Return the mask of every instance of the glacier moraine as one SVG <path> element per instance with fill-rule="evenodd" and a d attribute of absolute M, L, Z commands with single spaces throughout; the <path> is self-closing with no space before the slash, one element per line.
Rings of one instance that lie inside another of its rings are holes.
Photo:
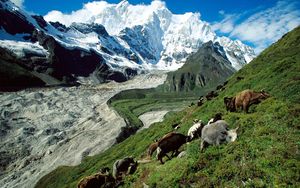
<path fill-rule="evenodd" d="M 112 146 L 115 142 L 116 138 L 126 124 L 122 118 L 113 110 L 108 107 L 107 102 L 110 98 L 119 92 L 127 89 L 155 87 L 163 83 L 166 78 L 166 74 L 163 73 L 159 74 L 152 74 L 140 75 L 129 81 L 122 83 L 112 82 L 95 86 L 91 86 L 83 85 L 78 87 L 60 88 L 45 88 L 8 93 L 0 93 L 0 167 L 0 187 L 4 188 L 21 187 L 31 187 L 44 175 L 61 165 L 75 165 L 79 164 L 82 158 L 88 155 L 90 156 L 102 152 Z"/>

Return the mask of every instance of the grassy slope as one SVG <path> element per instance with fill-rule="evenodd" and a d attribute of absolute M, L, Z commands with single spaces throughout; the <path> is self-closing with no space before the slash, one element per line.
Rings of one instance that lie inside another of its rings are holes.
<path fill-rule="evenodd" d="M 142 187 L 142 181 L 153 187 L 177 187 L 181 186 L 188 187 L 192 186 L 201 187 L 207 187 L 211 186 L 222 187 L 252 186 L 259 187 L 300 187 L 300 176 L 299 134 L 300 124 L 300 74 L 300 28 L 298 28 L 287 35 L 281 40 L 266 50 L 257 58 L 237 73 L 230 79 L 226 89 L 214 100 L 207 102 L 200 108 L 195 107 L 187 108 L 181 112 L 168 116 L 165 121 L 151 126 L 148 130 L 144 130 L 101 154 L 86 158 L 80 165 L 73 167 L 60 167 L 42 178 L 35 187 L 75 187 L 80 178 L 94 173 L 103 166 L 111 167 L 114 161 L 125 156 L 130 155 L 142 159 L 148 145 L 156 138 L 160 137 L 171 130 L 171 124 L 184 118 L 185 120 L 179 132 L 186 133 L 194 118 L 199 118 L 206 121 L 217 112 L 222 112 L 226 121 L 233 127 L 240 126 L 239 136 L 237 142 L 217 147 L 210 147 L 202 153 L 199 152 L 199 143 L 198 139 L 184 146 L 187 151 L 188 156 L 181 159 L 173 159 L 161 165 L 156 161 L 146 164 L 141 164 L 135 174 L 127 177 L 124 187 Z M 249 88 L 257 90 L 264 89 L 274 96 L 259 104 L 250 108 L 250 114 L 238 113 L 227 113 L 223 104 L 223 96 L 231 96 L 240 91 Z M 238 75 L 246 78 L 240 81 L 235 80 Z"/>

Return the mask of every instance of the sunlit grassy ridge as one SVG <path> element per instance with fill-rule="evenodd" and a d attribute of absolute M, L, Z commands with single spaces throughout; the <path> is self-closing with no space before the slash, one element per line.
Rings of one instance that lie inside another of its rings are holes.
<path fill-rule="evenodd" d="M 80 165 L 73 167 L 60 167 L 44 177 L 37 183 L 36 187 L 75 187 L 80 178 L 95 173 L 102 167 L 107 166 L 112 167 L 114 160 L 130 155 L 139 159 L 144 157 L 148 145 L 155 139 L 172 130 L 171 125 L 183 119 L 182 127 L 178 131 L 185 134 L 191 125 L 194 118 L 198 118 L 206 121 L 218 112 L 222 112 L 225 120 L 229 123 L 231 129 L 240 125 L 238 138 L 236 142 L 225 145 L 208 147 L 204 152 L 199 153 L 199 139 L 185 145 L 182 149 L 187 150 L 187 156 L 181 159 L 175 158 L 162 165 L 155 160 L 147 164 L 140 164 L 137 172 L 133 175 L 126 178 L 124 187 L 142 187 L 144 182 L 151 187 L 280 187 L 300 187 L 300 155 L 299 151 L 300 141 L 300 55 L 300 28 L 298 27 L 263 52 L 254 60 L 230 78 L 225 90 L 220 93 L 218 97 L 200 107 L 191 107 L 174 114 L 170 114 L 162 123 L 157 123 L 120 143 L 101 154 L 86 158 Z M 252 89 L 256 90 L 265 89 L 273 96 L 258 105 L 251 106 L 249 114 L 239 113 L 226 113 L 223 101 L 224 96 L 232 96 L 243 89 Z M 243 80 L 237 81 L 237 76 L 244 76 Z"/>

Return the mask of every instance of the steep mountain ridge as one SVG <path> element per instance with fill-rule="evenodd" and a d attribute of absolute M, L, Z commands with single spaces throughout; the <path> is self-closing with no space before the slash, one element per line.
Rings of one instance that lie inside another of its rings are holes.
<path fill-rule="evenodd" d="M 224 58 L 225 53 L 223 47 L 218 44 L 220 43 L 214 43 L 210 41 L 202 45 L 197 52 L 189 56 L 186 62 L 182 67 L 177 70 L 173 72 L 169 72 L 167 79 L 163 85 L 159 87 L 168 92 L 194 92 L 200 94 L 200 93 L 204 94 L 210 91 L 210 90 L 214 90 L 217 85 L 222 83 L 236 71 L 231 65 L 230 61 Z"/>

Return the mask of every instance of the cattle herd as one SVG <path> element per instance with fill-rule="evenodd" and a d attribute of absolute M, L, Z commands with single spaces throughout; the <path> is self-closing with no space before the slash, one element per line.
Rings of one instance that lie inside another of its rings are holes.
<path fill-rule="evenodd" d="M 146 161 L 150 162 L 153 154 L 156 150 L 156 158 L 161 162 L 159 163 L 164 164 L 163 159 L 166 156 L 170 161 L 173 156 L 182 156 L 186 154 L 186 152 L 179 154 L 179 148 L 186 143 L 200 138 L 200 150 L 201 152 L 210 145 L 218 145 L 235 141 L 237 137 L 237 132 L 239 127 L 230 130 L 226 121 L 222 119 L 222 113 L 218 113 L 205 124 L 204 124 L 202 120 L 195 119 L 192 126 L 188 129 L 187 135 L 175 132 L 180 127 L 180 123 L 172 125 L 173 131 L 166 134 L 158 140 L 156 140 L 148 147 Z M 113 165 L 113 170 L 111 175 L 108 168 L 101 169 L 99 173 L 83 178 L 78 184 L 78 188 L 110 187 L 117 187 L 122 183 L 122 179 L 125 175 L 132 174 L 137 170 L 138 162 L 132 157 L 126 157 L 116 161 Z M 249 107 L 253 104 L 257 104 L 271 96 L 264 91 L 257 92 L 252 90 L 245 90 L 232 97 L 224 97 L 224 103 L 227 111 L 236 112 L 241 109 L 246 113 L 248 113 Z M 210 100 L 219 95 L 215 92 L 210 92 L 205 99 Z M 203 105 L 204 97 L 199 97 L 198 106 Z M 223 90 L 226 83 L 217 87 L 218 91 Z M 167 155 L 171 152 L 171 156 Z M 244 78 L 239 77 L 239 80 Z"/>

